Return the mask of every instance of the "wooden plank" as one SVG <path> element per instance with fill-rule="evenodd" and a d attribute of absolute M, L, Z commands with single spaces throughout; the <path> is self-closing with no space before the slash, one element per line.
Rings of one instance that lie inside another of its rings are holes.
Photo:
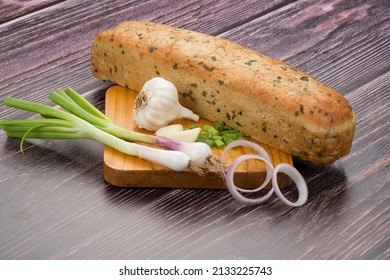
<path fill-rule="evenodd" d="M 385 64 L 388 59 L 388 1 L 320 1 L 299 1 L 288 6 L 283 10 L 274 10 L 257 18 L 245 17 L 252 9 L 238 13 L 234 20 L 244 18 L 243 28 L 227 29 L 222 25 L 217 28 L 224 31 L 223 35 L 298 66 L 343 92 L 356 110 L 358 119 L 356 135 L 351 154 L 329 166 L 314 166 L 296 161 L 295 165 L 302 173 L 310 188 L 308 203 L 298 208 L 286 208 L 274 197 L 265 204 L 252 207 L 240 207 L 226 191 L 189 189 L 129 188 L 117 188 L 104 183 L 102 177 L 102 147 L 90 142 L 64 142 L 48 141 L 27 143 L 24 156 L 19 151 L 19 140 L 6 139 L 0 131 L 0 226 L 1 230 L 0 259 L 274 259 L 390 259 L 388 242 L 389 180 L 388 110 L 389 70 Z M 63 3 L 52 10 L 46 9 L 0 26 L 0 95 L 16 95 L 47 102 L 46 93 L 57 86 L 70 85 L 84 93 L 93 104 L 103 108 L 105 89 L 110 85 L 96 82 L 89 74 L 87 45 L 95 30 L 109 28 L 116 20 L 116 9 L 120 10 L 118 20 L 122 20 L 126 17 L 141 19 L 167 14 L 167 22 L 180 26 L 196 26 L 197 11 L 179 1 L 161 1 L 160 11 L 153 8 L 159 3 L 142 1 L 143 8 L 128 1 L 113 1 L 109 11 L 105 14 L 106 5 L 104 1 L 91 8 L 89 17 L 86 9 L 81 3 L 88 5 L 88 1 L 69 1 L 88 20 L 84 22 L 77 18 L 77 11 Z M 227 22 L 222 11 L 217 16 L 209 15 L 204 21 L 210 22 L 200 30 L 207 32 L 207 27 L 219 21 Z M 0 118 L 6 118 L 22 115 L 6 109 L 0 104 Z M 354 12 L 350 5 L 371 6 Z M 179 18 L 185 8 L 187 16 L 176 21 L 175 13 Z M 294 190 L 288 190 L 285 195 L 294 197 Z M 300 40 L 306 48 L 299 48 Z M 239 5 L 246 1 L 235 1 Z"/>
<path fill-rule="evenodd" d="M 163 187 L 186 188 L 200 188 L 225 189 L 226 186 L 222 178 L 214 172 L 210 172 L 204 176 L 200 176 L 190 169 L 180 172 L 176 172 L 164 167 L 133 156 L 126 155 L 115 150 L 109 147 L 105 147 L 104 152 L 104 176 L 107 181 L 115 186 L 136 187 Z M 137 125 L 132 119 L 132 110 L 137 93 L 120 86 L 115 86 L 108 89 L 106 96 L 106 114 L 110 118 L 118 125 L 127 129 L 149 134 L 151 133 L 142 129 L 138 129 Z M 266 174 L 266 168 L 263 162 L 250 160 L 238 166 L 235 175 L 235 181 L 236 185 L 242 188 L 252 189 L 257 187 L 264 181 Z M 264 148 L 270 156 L 274 166 L 280 163 L 287 163 L 292 165 L 292 158 L 286 154 L 279 151 L 263 145 Z M 254 153 L 251 149 L 239 147 L 230 151 L 225 158 L 227 165 L 231 164 L 233 160 L 243 154 Z M 212 124 L 203 119 L 196 123 L 192 121 L 183 119 L 172 122 L 182 124 L 185 129 L 195 124 L 202 128 L 204 124 Z M 279 181 L 280 187 L 287 187 L 291 182 L 287 176 L 280 174 Z M 223 149 L 213 148 L 213 155 L 220 158 Z"/>
<path fill-rule="evenodd" d="M 343 93 L 349 89 L 353 89 L 374 77 L 388 70 L 389 35 L 386 33 L 388 14 L 381 11 L 386 8 L 384 0 L 376 0 L 366 4 L 362 4 L 358 10 L 350 6 L 350 1 L 336 2 L 323 1 L 310 5 L 300 1 L 292 3 L 284 2 L 254 1 L 257 5 L 255 9 L 249 9 L 250 3 L 244 0 L 238 5 L 228 1 L 225 5 L 213 0 L 213 5 L 203 5 L 199 2 L 183 5 L 178 12 L 171 12 L 168 4 L 156 3 L 140 3 L 134 1 L 124 4 L 113 2 L 111 6 L 93 2 L 83 5 L 79 2 L 66 1 L 55 6 L 51 9 L 0 26 L 0 47 L 3 51 L 0 58 L 0 80 L 2 87 L 1 96 L 9 95 L 30 97 L 34 100 L 47 103 L 46 93 L 54 88 L 66 86 L 71 86 L 94 99 L 95 104 L 102 109 L 104 105 L 104 91 L 110 84 L 103 84 L 91 77 L 89 62 L 89 45 L 94 35 L 99 31 L 110 27 L 127 18 L 143 20 L 152 20 L 214 34 L 225 30 L 222 36 L 264 53 L 286 61 L 312 74 L 317 78 Z M 232 23 L 233 29 L 226 31 L 226 18 L 222 15 L 244 14 L 244 20 L 238 19 Z M 189 20 L 205 14 L 209 16 L 203 21 Z M 152 4 L 157 5 L 151 14 L 150 9 Z M 356 60 L 356 64 L 347 62 Z M 8 109 L 6 113 L 13 114 Z M 326 18 L 332 19 L 327 23 Z"/>
<path fill-rule="evenodd" d="M 390 35 L 389 31 L 390 13 L 390 6 L 387 1 L 382 0 L 362 1 L 358 3 L 354 1 L 332 0 L 324 0 L 320 1 L 313 1 L 308 5 L 308 1 L 300 1 L 292 3 L 226 32 L 220 35 L 263 53 L 284 61 L 311 74 L 316 78 L 344 94 L 349 91 L 353 90 L 382 74 L 390 70 L 389 62 L 390 56 Z M 250 34 L 250 36 L 243 36 L 243 34 Z"/>
<path fill-rule="evenodd" d="M 27 1 L 15 0 L 13 1 L 0 1 L 0 24 L 22 16 L 27 15 L 26 14 L 40 10 L 65 0 L 31 0 Z"/>
<path fill-rule="evenodd" d="M 268 0 L 258 1 L 242 1 L 238 4 L 234 1 L 212 1 L 206 5 L 201 1 L 188 2 L 184 1 L 126 1 L 113 0 L 115 1 L 66 1 L 44 10 L 40 13 L 30 15 L 0 26 L 0 48 L 2 52 L 0 62 L 0 81 L 5 89 L 0 93 L 3 95 L 30 96 L 36 100 L 47 102 L 44 97 L 47 90 L 68 85 L 72 86 L 84 92 L 99 85 L 98 81 L 91 77 L 89 61 L 90 44 L 94 36 L 100 31 L 111 27 L 127 19 L 138 20 L 157 21 L 183 27 L 193 28 L 205 32 L 216 32 L 223 29 L 228 20 L 231 24 L 237 24 L 244 18 L 250 18 L 290 1 L 272 1 Z M 204 21 L 195 21 L 194 18 L 205 16 Z M 239 19 L 232 14 L 246 15 Z M 30 86 L 29 91 L 25 90 L 26 85 Z M 223 15 L 229 15 L 228 19 Z"/>

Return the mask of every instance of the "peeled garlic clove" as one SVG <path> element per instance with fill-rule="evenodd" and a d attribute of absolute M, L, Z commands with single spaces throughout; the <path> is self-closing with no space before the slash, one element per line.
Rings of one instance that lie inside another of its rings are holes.
<path fill-rule="evenodd" d="M 172 124 L 174 125 L 169 125 L 161 128 L 156 131 L 155 130 L 155 135 L 157 136 L 164 137 L 168 137 L 166 136 L 176 132 L 183 131 L 184 128 L 183 127 L 181 124 Z"/>
<path fill-rule="evenodd" d="M 170 139 L 188 143 L 192 143 L 195 142 L 200 133 L 201 129 L 202 128 L 196 128 L 192 129 L 174 132 L 165 136 L 166 137 Z"/>

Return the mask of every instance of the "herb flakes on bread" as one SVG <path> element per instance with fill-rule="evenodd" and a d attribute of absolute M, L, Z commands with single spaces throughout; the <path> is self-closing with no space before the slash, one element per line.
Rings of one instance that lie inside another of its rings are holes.
<path fill-rule="evenodd" d="M 120 24 L 112 29 L 101 32 L 95 37 L 91 47 L 91 59 L 93 76 L 103 80 L 108 80 L 139 92 L 144 83 L 154 77 L 159 76 L 168 80 L 176 86 L 180 95 L 180 103 L 202 117 L 211 121 L 223 122 L 260 142 L 307 161 L 324 164 L 332 162 L 349 153 L 355 129 L 355 114 L 346 99 L 336 91 L 317 81 L 309 75 L 292 67 L 285 63 L 259 53 L 227 40 L 188 30 L 180 29 L 157 23 L 129 21 Z"/>

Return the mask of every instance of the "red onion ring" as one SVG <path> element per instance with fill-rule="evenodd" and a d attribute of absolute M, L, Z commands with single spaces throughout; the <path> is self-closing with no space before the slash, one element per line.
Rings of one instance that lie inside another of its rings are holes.
<path fill-rule="evenodd" d="M 308 195 L 308 191 L 306 183 L 304 179 L 297 169 L 289 164 L 281 163 L 276 166 L 273 172 L 272 184 L 276 194 L 282 202 L 290 206 L 295 207 L 303 205 L 307 201 Z M 289 176 L 293 180 L 297 187 L 299 194 L 297 201 L 293 203 L 285 198 L 281 191 L 277 182 L 277 173 L 283 173 Z"/>
<path fill-rule="evenodd" d="M 246 147 L 251 148 L 256 151 L 263 157 L 267 159 L 267 160 L 271 162 L 271 160 L 268 153 L 267 154 L 266 150 L 259 145 L 254 143 L 247 140 L 235 140 L 237 141 L 230 142 L 224 149 L 221 155 L 221 162 L 223 162 L 223 160 L 227 152 L 233 148 L 238 147 Z"/>
<path fill-rule="evenodd" d="M 226 146 L 221 155 L 221 170 L 223 170 L 223 174 L 226 178 L 227 174 L 225 173 L 224 172 L 224 159 L 227 152 L 236 147 L 247 147 L 252 149 L 258 152 L 260 156 L 264 158 L 270 163 L 272 162 L 268 153 L 261 146 L 249 141 L 245 140 L 238 140 L 230 143 Z M 272 177 L 272 175 L 273 167 L 271 163 L 270 165 L 266 164 L 266 168 L 267 174 L 263 184 L 259 187 L 251 190 L 234 187 L 239 191 L 248 193 L 255 192 L 262 189 L 262 188 L 268 184 Z"/>
<path fill-rule="evenodd" d="M 233 197 L 238 201 L 242 203 L 252 205 L 261 203 L 269 199 L 275 190 L 272 187 L 267 194 L 262 197 L 254 199 L 245 197 L 238 191 L 245 192 L 251 192 L 258 191 L 262 189 L 267 185 L 270 180 L 268 177 L 272 177 L 272 172 L 267 172 L 267 177 L 261 186 L 254 190 L 247 190 L 238 188 L 234 183 L 234 176 L 235 170 L 239 164 L 243 161 L 250 159 L 256 159 L 264 161 L 266 165 L 270 170 L 274 169 L 271 163 L 265 158 L 255 154 L 249 154 L 245 155 L 242 155 L 235 159 L 233 163 L 230 165 L 226 174 L 226 181 L 227 187 Z M 271 176 L 268 176 L 269 173 Z"/>
<path fill-rule="evenodd" d="M 244 204 L 253 205 L 262 203 L 269 199 L 274 192 L 282 202 L 289 206 L 295 207 L 303 205 L 307 201 L 308 195 L 308 191 L 306 183 L 303 177 L 296 168 L 288 164 L 283 163 L 279 164 L 274 168 L 274 167 L 268 154 L 261 146 L 252 142 L 245 140 L 237 140 L 227 145 L 221 155 L 221 170 L 223 170 L 223 175 L 226 181 L 227 188 L 233 197 L 238 201 Z M 263 161 L 266 166 L 266 178 L 260 187 L 250 190 L 238 188 L 234 183 L 234 174 L 237 167 L 242 161 L 248 160 L 249 159 L 255 159 Z M 291 178 L 296 185 L 299 193 L 299 196 L 296 202 L 291 202 L 283 195 L 277 182 L 277 175 L 279 172 L 285 174 Z M 242 155 L 235 159 L 231 165 L 228 168 L 226 174 L 224 171 L 224 158 L 227 152 L 231 149 L 239 146 L 252 148 L 260 154 L 250 154 Z M 269 182 L 272 177 L 272 187 L 267 194 L 259 198 L 248 198 L 242 195 L 240 192 L 249 193 L 258 191 L 264 188 Z"/>

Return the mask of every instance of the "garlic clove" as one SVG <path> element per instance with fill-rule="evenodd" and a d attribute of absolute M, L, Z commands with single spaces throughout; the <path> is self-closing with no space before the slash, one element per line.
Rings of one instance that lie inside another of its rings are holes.
<path fill-rule="evenodd" d="M 180 124 L 173 124 L 171 125 L 165 126 L 161 128 L 156 131 L 155 130 L 155 135 L 157 136 L 164 137 L 168 137 L 166 136 L 176 132 L 183 131 L 184 129 L 182 125 Z"/>
<path fill-rule="evenodd" d="M 174 132 L 164 136 L 170 139 L 187 143 L 191 143 L 195 142 L 200 133 L 201 129 L 202 128 L 196 128 L 192 129 Z"/>

